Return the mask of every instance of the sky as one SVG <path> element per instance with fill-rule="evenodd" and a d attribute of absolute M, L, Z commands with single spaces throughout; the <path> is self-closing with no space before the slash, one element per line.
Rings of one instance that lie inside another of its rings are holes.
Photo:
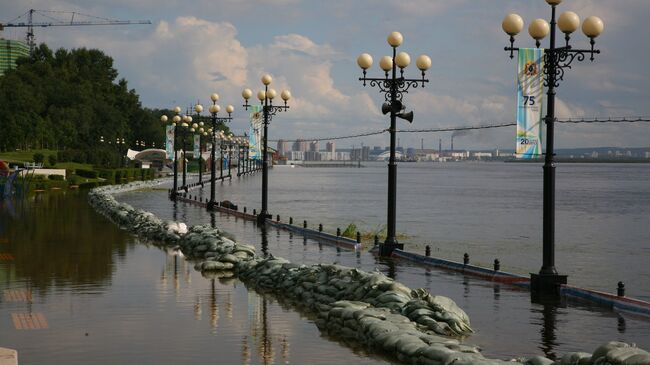
<path fill-rule="evenodd" d="M 219 93 L 222 108 L 231 103 L 236 109 L 231 127 L 235 133 L 247 132 L 248 114 L 242 107 L 241 91 L 246 87 L 256 91 L 262 87 L 260 77 L 266 72 L 273 76 L 272 87 L 279 91 L 289 89 L 293 95 L 289 111 L 274 116 L 268 138 L 305 139 L 370 132 L 387 128 L 390 122 L 380 111 L 383 94 L 357 80 L 362 75 L 355 58 L 363 52 L 371 53 L 375 61 L 368 76 L 381 77 L 378 60 L 392 51 L 385 38 L 392 31 L 400 31 L 405 39 L 399 50 L 409 53 L 413 61 L 404 74 L 408 77 L 420 77 L 414 61 L 419 54 L 427 54 L 433 59 L 426 87 L 410 90 L 403 100 L 408 110 L 414 110 L 413 124 L 398 119 L 398 128 L 436 128 L 514 122 L 516 111 L 516 64 L 503 49 L 508 39 L 501 29 L 501 21 L 506 14 L 516 12 L 524 18 L 526 28 L 516 39 L 515 46 L 534 47 L 534 42 L 526 32 L 527 25 L 536 17 L 550 20 L 551 10 L 544 0 L 327 0 L 8 0 L 0 2 L 0 21 L 7 22 L 32 8 L 41 10 L 74 11 L 101 17 L 125 20 L 150 19 L 153 25 L 35 28 L 36 41 L 46 43 L 52 48 L 99 48 L 114 58 L 116 70 L 140 96 L 144 106 L 154 108 L 186 107 L 199 101 L 207 106 L 211 92 Z M 650 11 L 650 0 L 563 0 L 557 12 L 574 11 L 583 19 L 591 15 L 602 17 L 606 30 L 595 42 L 602 53 L 593 61 L 575 62 L 557 90 L 556 112 L 559 119 L 650 115 L 650 69 L 648 65 L 650 30 L 644 23 Z M 556 127 L 556 148 L 611 146 L 626 147 L 650 147 L 650 123 L 622 124 L 561 124 Z M 514 149 L 515 127 L 490 130 L 476 131 L 456 136 L 454 149 Z M 399 134 L 400 146 L 437 148 L 439 138 L 443 139 L 443 148 L 448 148 L 451 133 Z M 388 145 L 388 134 L 338 141 L 336 147 Z M 579 31 L 572 36 L 572 46 L 587 49 L 589 40 Z M 23 39 L 26 28 L 5 28 L 4 37 Z M 66 15 L 51 14 L 64 20 Z"/>

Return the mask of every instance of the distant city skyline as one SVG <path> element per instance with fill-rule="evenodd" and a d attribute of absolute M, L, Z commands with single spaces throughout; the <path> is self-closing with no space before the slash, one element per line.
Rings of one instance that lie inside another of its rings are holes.
<path fill-rule="evenodd" d="M 232 103 L 236 107 L 232 129 L 237 133 L 248 130 L 248 114 L 241 109 L 241 91 L 245 86 L 257 91 L 261 86 L 260 76 L 267 71 L 274 77 L 272 87 L 278 90 L 288 88 L 292 91 L 291 112 L 276 116 L 270 128 L 270 139 L 316 138 L 380 130 L 388 127 L 388 118 L 380 113 L 382 96 L 358 82 L 360 71 L 355 61 L 360 52 L 369 52 L 376 61 L 368 75 L 382 75 L 377 66 L 379 58 L 391 51 L 385 37 L 392 31 L 400 31 L 404 36 L 403 49 L 414 59 L 420 54 L 429 54 L 433 60 L 429 86 L 410 91 L 404 101 L 415 117 L 412 125 L 400 120 L 398 128 L 435 128 L 515 121 L 515 63 L 503 50 L 508 38 L 501 30 L 501 21 L 507 13 L 518 12 L 528 24 L 533 18 L 550 18 L 550 10 L 545 1 L 523 2 L 516 0 L 489 2 L 426 0 L 390 1 L 318 2 L 295 0 L 223 1 L 191 0 L 184 2 L 141 0 L 125 1 L 27 0 L 1 2 L 0 7 L 1 21 L 8 21 L 26 12 L 29 8 L 72 11 L 115 19 L 152 19 L 153 25 L 125 27 L 56 27 L 35 29 L 37 42 L 46 42 L 52 49 L 80 47 L 99 48 L 114 58 L 117 71 L 141 97 L 143 106 L 157 108 L 191 105 L 198 100 L 205 104 L 212 92 L 220 93 L 222 106 Z M 650 36 L 650 28 L 645 26 L 645 14 L 650 13 L 650 2 L 643 0 L 563 0 L 557 11 L 575 11 L 583 19 L 590 15 L 601 16 L 606 30 L 596 41 L 602 52 L 594 62 L 582 62 L 567 73 L 557 92 L 557 113 L 559 118 L 568 118 L 649 115 L 650 69 L 644 63 L 650 51 L 642 46 Z M 557 125 L 557 148 L 592 146 L 649 146 L 650 123 L 637 124 Z M 456 142 L 477 148 L 513 148 L 515 131 L 514 127 L 470 132 Z M 419 146 L 422 137 L 430 148 L 441 138 L 446 141 L 450 133 L 401 135 L 402 146 Z M 338 142 L 342 146 L 387 144 L 388 136 L 384 134 Z M 4 37 L 12 39 L 24 39 L 25 28 L 5 28 Z M 525 31 L 517 38 L 516 45 L 530 48 L 534 43 Z M 575 47 L 588 47 L 588 39 L 578 32 L 574 35 Z M 415 66 L 406 69 L 406 75 L 418 76 Z"/>

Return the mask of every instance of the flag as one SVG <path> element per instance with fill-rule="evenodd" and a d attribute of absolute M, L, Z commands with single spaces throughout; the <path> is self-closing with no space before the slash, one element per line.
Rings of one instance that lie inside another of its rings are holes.
<path fill-rule="evenodd" d="M 516 158 L 529 159 L 541 156 L 542 152 L 541 143 L 541 123 L 543 115 L 544 70 L 544 50 L 537 48 L 520 48 L 518 52 L 517 99 L 517 121 L 516 144 Z"/>
<path fill-rule="evenodd" d="M 168 159 L 172 160 L 174 155 L 174 144 L 175 128 L 173 125 L 169 125 L 167 126 L 166 127 L 166 159 Z"/>
<path fill-rule="evenodd" d="M 262 106 L 258 105 L 252 105 L 251 108 L 250 118 L 249 141 L 249 155 L 251 159 L 257 160 L 262 158 L 261 151 L 261 132 L 263 121 L 263 117 Z"/>

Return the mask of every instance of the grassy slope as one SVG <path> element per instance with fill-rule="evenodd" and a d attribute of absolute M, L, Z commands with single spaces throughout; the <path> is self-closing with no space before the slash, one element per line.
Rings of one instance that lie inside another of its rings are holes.
<path fill-rule="evenodd" d="M 0 160 L 16 163 L 29 162 L 33 162 L 33 154 L 40 153 L 44 155 L 44 166 L 48 167 L 73 170 L 78 169 L 85 169 L 92 170 L 93 168 L 92 164 L 87 164 L 71 162 L 64 162 L 58 163 L 53 167 L 49 166 L 48 159 L 51 154 L 56 156 L 57 152 L 56 150 L 30 150 L 26 151 L 0 152 Z"/>

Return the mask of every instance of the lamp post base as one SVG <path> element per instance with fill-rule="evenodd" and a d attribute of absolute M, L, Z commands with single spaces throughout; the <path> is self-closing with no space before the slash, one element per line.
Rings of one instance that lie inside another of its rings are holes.
<path fill-rule="evenodd" d="M 403 250 L 404 246 L 404 244 L 394 243 L 384 243 L 379 245 L 379 255 L 383 257 L 386 257 L 391 256 L 392 252 L 396 249 L 398 249 Z"/>
<path fill-rule="evenodd" d="M 271 215 L 266 212 L 260 212 L 259 216 L 258 214 L 256 220 L 258 225 L 264 225 L 267 218 L 272 218 L 272 215 Z"/>
<path fill-rule="evenodd" d="M 567 275 L 551 274 L 539 274 L 531 273 L 531 297 L 534 299 L 559 299 L 561 296 L 561 284 L 567 284 Z"/>
<path fill-rule="evenodd" d="M 217 203 L 213 201 L 209 201 L 207 204 L 207 205 L 206 209 L 209 210 L 214 210 L 214 209 L 217 205 Z"/>

